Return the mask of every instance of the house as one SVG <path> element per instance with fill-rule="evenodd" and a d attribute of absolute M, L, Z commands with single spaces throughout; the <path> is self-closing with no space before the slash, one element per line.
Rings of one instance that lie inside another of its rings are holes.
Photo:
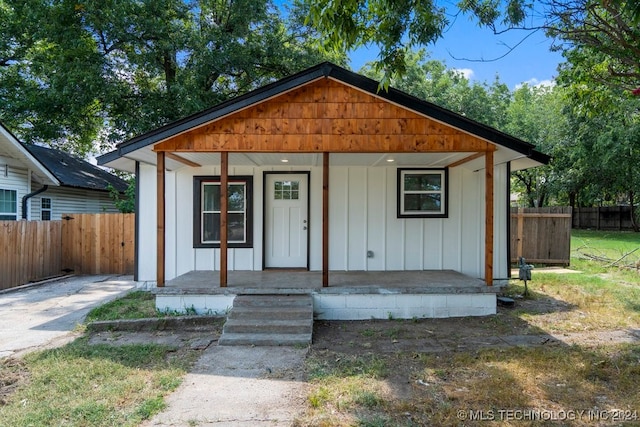
<path fill-rule="evenodd" d="M 113 203 L 108 190 L 109 184 L 122 193 L 127 187 L 127 182 L 94 165 L 56 149 L 22 143 L 0 122 L 0 220 L 60 220 L 64 213 L 89 213 L 118 212 Z"/>
<path fill-rule="evenodd" d="M 329 272 L 374 272 L 380 282 L 395 272 L 450 272 L 482 283 L 482 293 L 508 278 L 509 172 L 547 163 L 549 159 L 530 144 L 397 90 L 380 91 L 377 82 L 329 63 L 324 63 L 118 145 L 116 150 L 98 158 L 99 164 L 135 173 L 138 179 L 137 280 L 162 286 L 195 271 L 211 271 L 211 282 L 223 288 L 240 273 L 287 270 L 320 272 L 318 287 L 331 287 Z M 492 306 L 475 314 L 495 313 L 495 293 Z"/>

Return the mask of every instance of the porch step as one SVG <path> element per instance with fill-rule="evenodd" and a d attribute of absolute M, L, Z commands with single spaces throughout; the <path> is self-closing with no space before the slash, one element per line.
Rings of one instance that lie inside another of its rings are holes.
<path fill-rule="evenodd" d="M 223 327 L 223 331 L 218 343 L 222 345 L 245 345 L 268 346 L 307 345 L 311 343 L 313 327 L 313 302 L 310 295 L 239 295 L 235 297 L 232 309 Z"/>

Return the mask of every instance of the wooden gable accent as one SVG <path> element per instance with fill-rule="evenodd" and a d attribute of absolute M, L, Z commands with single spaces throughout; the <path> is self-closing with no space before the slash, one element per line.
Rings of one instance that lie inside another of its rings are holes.
<path fill-rule="evenodd" d="M 483 152 L 496 150 L 493 144 L 347 85 L 329 78 L 321 78 L 291 91 L 221 118 L 198 128 L 170 138 L 155 145 L 154 151 L 185 152 L 301 152 L 312 153 L 328 152 L 337 153 L 398 152 Z"/>

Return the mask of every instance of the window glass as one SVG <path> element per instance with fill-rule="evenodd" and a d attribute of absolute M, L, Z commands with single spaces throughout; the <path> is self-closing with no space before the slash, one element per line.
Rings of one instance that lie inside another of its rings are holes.
<path fill-rule="evenodd" d="M 299 200 L 299 181 L 276 181 L 274 184 L 274 200 Z"/>
<path fill-rule="evenodd" d="M 0 189 L 0 220 L 17 220 L 17 190 L 8 190 Z"/>
<path fill-rule="evenodd" d="M 195 207 L 200 211 L 198 217 L 194 223 L 194 247 L 218 247 L 220 240 L 220 218 L 221 214 L 220 197 L 220 183 L 218 177 L 196 177 L 197 189 L 199 189 L 199 206 Z M 251 247 L 250 213 L 251 209 L 250 198 L 251 177 L 230 177 L 228 188 L 228 225 L 228 242 L 231 247 Z"/>
<path fill-rule="evenodd" d="M 406 169 L 398 169 L 398 217 L 447 217 L 446 194 L 446 180 L 447 174 L 445 169 L 426 169 L 422 170 Z"/>
<path fill-rule="evenodd" d="M 51 198 L 47 198 L 43 197 L 42 199 L 41 197 L 41 220 L 46 221 L 51 220 L 51 209 L 52 205 Z"/>

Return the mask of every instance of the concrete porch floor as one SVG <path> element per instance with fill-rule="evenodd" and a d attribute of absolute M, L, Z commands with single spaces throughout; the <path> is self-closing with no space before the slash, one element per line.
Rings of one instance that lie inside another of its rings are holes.
<path fill-rule="evenodd" d="M 306 293 L 346 294 L 439 294 L 496 293 L 500 291 L 500 286 L 487 286 L 482 280 L 451 270 L 395 271 L 333 271 L 329 273 L 329 287 L 322 288 L 322 273 L 318 271 L 288 270 L 267 270 L 265 271 L 229 271 L 228 276 L 228 284 L 226 288 L 219 287 L 219 271 L 191 271 L 166 282 L 165 287 L 154 289 L 157 294 L 179 294 L 186 295 L 209 294 L 262 294 L 266 293 L 277 294 Z"/>
<path fill-rule="evenodd" d="M 227 314 L 234 305 L 235 297 L 241 295 L 280 294 L 284 296 L 294 294 L 308 294 L 312 297 L 314 318 L 330 320 L 354 320 L 390 318 L 406 319 L 432 317 L 481 316 L 496 314 L 496 293 L 500 291 L 500 286 L 488 286 L 481 280 L 450 270 L 375 272 L 330 272 L 329 280 L 330 286 L 325 288 L 321 286 L 322 272 L 293 270 L 270 270 L 266 271 L 229 271 L 228 276 L 228 286 L 224 288 L 219 287 L 219 271 L 191 271 L 165 283 L 165 287 L 155 288 L 156 306 L 159 310 L 192 311 L 198 313 Z"/>

